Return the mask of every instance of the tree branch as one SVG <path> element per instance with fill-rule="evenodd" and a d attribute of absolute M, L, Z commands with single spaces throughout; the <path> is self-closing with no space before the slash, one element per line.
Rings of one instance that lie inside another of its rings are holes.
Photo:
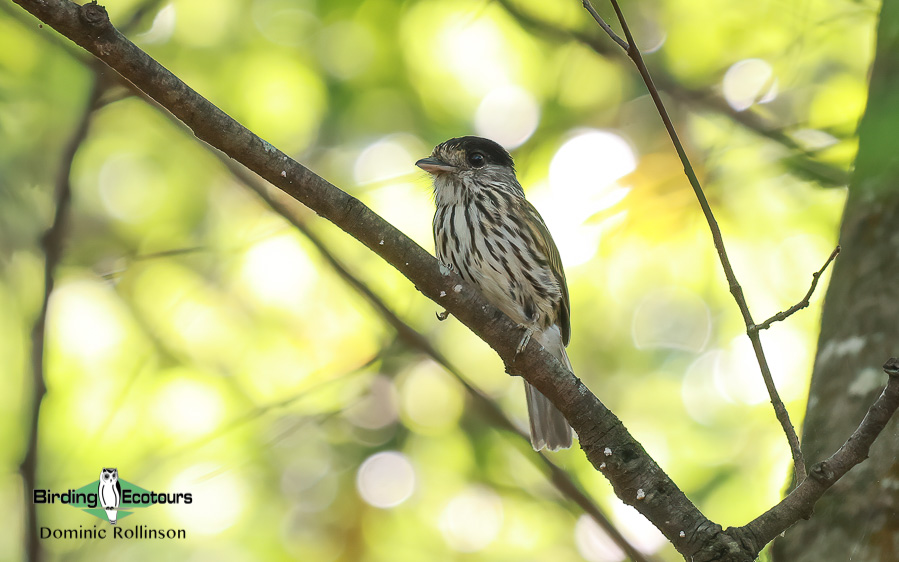
<path fill-rule="evenodd" d="M 752 561 L 771 529 L 788 527 L 792 518 L 803 511 L 777 505 L 770 512 L 784 516 L 762 530 L 757 541 L 745 540 L 752 528 L 727 529 L 705 518 L 608 409 L 572 373 L 535 342 L 516 356 L 520 335 L 518 327 L 454 274 L 441 274 L 436 259 L 356 199 L 343 192 L 259 138 L 203 98 L 127 40 L 111 25 L 104 9 L 92 3 L 81 7 L 64 0 L 15 0 L 22 6 L 93 54 L 160 103 L 191 128 L 198 137 L 221 150 L 352 235 L 408 278 L 424 295 L 444 307 L 498 352 L 510 374 L 524 377 L 559 407 L 578 434 L 581 447 L 592 464 L 607 477 L 620 499 L 633 506 L 656 525 L 681 554 L 696 562 L 716 560 Z M 891 416 L 899 403 L 889 396 L 875 403 L 876 420 L 868 425 L 871 439 L 882 427 L 878 420 Z M 850 441 L 838 454 L 843 460 L 862 461 L 862 451 Z M 850 466 L 847 461 L 832 472 L 835 477 Z M 451 289 L 458 284 L 464 287 L 459 293 Z"/>

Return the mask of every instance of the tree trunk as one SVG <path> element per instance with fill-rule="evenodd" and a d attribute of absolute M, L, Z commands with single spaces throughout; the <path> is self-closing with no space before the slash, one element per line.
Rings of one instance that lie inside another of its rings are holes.
<path fill-rule="evenodd" d="M 834 452 L 854 429 L 885 384 L 886 377 L 880 368 L 886 359 L 899 354 L 899 3 L 885 0 L 881 13 L 867 108 L 859 128 L 859 152 L 840 231 L 841 256 L 837 259 L 824 303 L 822 323 L 802 439 L 803 452 L 810 463 L 820 461 Z M 849 473 L 817 504 L 813 519 L 796 525 L 774 543 L 773 552 L 775 562 L 894 562 L 899 561 L 899 421 L 894 419 L 875 442 L 868 459 Z"/>

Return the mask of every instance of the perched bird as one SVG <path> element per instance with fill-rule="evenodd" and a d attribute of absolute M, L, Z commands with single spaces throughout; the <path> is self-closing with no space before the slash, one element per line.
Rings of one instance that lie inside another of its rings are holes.
<path fill-rule="evenodd" d="M 111 524 L 115 525 L 117 521 L 117 508 L 119 507 L 121 498 L 121 486 L 118 480 L 117 468 L 103 468 L 99 479 L 98 488 L 98 493 L 100 504 L 105 510 L 108 518 Z"/>
<path fill-rule="evenodd" d="M 572 371 L 565 349 L 570 339 L 569 297 L 565 277 L 557 247 L 537 210 L 528 202 L 516 176 L 512 157 L 501 145 L 485 138 L 466 136 L 448 140 L 437 146 L 429 157 L 416 161 L 417 166 L 433 175 L 436 209 L 433 225 L 437 257 L 442 263 L 479 289 L 486 298 L 525 330 L 517 351 L 522 351 L 532 337 Z M 535 450 L 569 448 L 572 442 L 571 428 L 562 414 L 543 394 L 525 381 L 532 444 Z"/>

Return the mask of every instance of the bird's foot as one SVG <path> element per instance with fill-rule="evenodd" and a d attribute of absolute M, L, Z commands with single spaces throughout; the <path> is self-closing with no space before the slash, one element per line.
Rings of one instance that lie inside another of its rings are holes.
<path fill-rule="evenodd" d="M 447 319 L 451 313 L 447 310 L 442 311 L 444 312 L 436 313 L 437 318 L 439 321 L 443 321 Z"/>
<path fill-rule="evenodd" d="M 523 336 L 516 350 L 516 357 L 526 348 L 534 332 L 533 328 L 525 327 L 525 331 Z"/>

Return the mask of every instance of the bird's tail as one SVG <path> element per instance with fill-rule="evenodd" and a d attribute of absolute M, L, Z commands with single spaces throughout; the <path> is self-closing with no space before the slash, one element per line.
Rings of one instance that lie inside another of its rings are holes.
<path fill-rule="evenodd" d="M 533 448 L 538 451 L 544 447 L 552 451 L 571 447 L 572 441 L 572 429 L 563 415 L 540 391 L 525 381 L 525 386 L 530 423 L 530 435 Z M 542 345 L 555 356 L 573 373 L 572 368 L 560 336 L 540 339 L 559 340 L 557 341 L 540 341 Z M 551 330 L 546 335 L 554 335 Z"/>

